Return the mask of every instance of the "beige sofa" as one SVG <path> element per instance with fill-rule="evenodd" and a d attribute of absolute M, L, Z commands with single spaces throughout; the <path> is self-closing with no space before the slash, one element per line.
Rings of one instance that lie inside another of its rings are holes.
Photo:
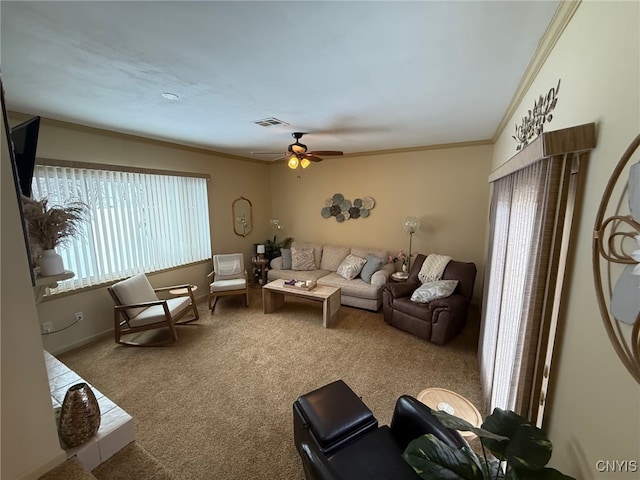
<path fill-rule="evenodd" d="M 382 303 L 382 288 L 387 282 L 389 277 L 394 271 L 394 265 L 389 262 L 389 250 L 379 249 L 363 248 L 326 244 L 307 243 L 294 241 L 291 245 L 292 249 L 309 248 L 313 249 L 315 269 L 311 270 L 301 270 L 283 269 L 283 257 L 278 257 L 272 260 L 267 275 L 268 280 L 282 279 L 311 280 L 320 285 L 327 285 L 341 288 L 341 304 L 376 311 L 380 310 Z M 370 284 L 362 279 L 360 275 L 350 281 L 336 273 L 342 262 L 350 254 L 362 258 L 371 255 L 380 259 L 382 263 L 379 269 L 372 274 Z"/>

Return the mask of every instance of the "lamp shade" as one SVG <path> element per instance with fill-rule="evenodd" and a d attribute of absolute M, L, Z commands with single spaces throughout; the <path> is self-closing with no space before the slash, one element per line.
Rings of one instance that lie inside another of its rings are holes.
<path fill-rule="evenodd" d="M 264 254 L 265 252 L 265 245 L 263 244 L 259 244 L 261 245 L 257 245 L 257 249 L 256 250 L 258 254 Z"/>
<path fill-rule="evenodd" d="M 298 167 L 299 163 L 298 159 L 296 155 L 292 155 L 289 159 L 287 165 L 288 163 L 289 168 L 294 169 L 295 169 Z"/>
<path fill-rule="evenodd" d="M 409 233 L 414 233 L 418 230 L 420 226 L 420 222 L 419 218 L 410 216 L 406 216 L 403 220 L 402 224 L 404 229 Z"/>

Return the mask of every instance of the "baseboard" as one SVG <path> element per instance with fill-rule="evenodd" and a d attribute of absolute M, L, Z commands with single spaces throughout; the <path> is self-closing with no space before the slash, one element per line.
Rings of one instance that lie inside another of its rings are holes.
<path fill-rule="evenodd" d="M 47 350 L 50 353 L 55 356 L 60 354 L 69 352 L 86 346 L 101 340 L 110 336 L 113 337 L 113 329 L 109 329 L 103 331 L 81 339 L 75 342 L 61 346 L 59 348 Z"/>

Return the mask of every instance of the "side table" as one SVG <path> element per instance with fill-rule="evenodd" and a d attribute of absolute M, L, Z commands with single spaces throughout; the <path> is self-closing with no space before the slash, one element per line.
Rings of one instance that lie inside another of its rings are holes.
<path fill-rule="evenodd" d="M 251 261 L 252 263 L 252 270 L 251 281 L 254 286 L 258 285 L 263 286 L 267 283 L 267 273 L 269 262 L 266 258 L 253 257 Z"/>
<path fill-rule="evenodd" d="M 428 388 L 420 392 L 416 398 L 420 401 L 428 406 L 433 410 L 443 411 L 452 415 L 454 415 L 467 421 L 477 428 L 482 424 L 482 418 L 476 407 L 468 400 L 455 392 L 441 388 Z M 467 441 L 476 437 L 473 432 L 467 431 L 461 431 L 460 433 Z"/>
<path fill-rule="evenodd" d="M 404 272 L 396 272 L 392 274 L 391 274 L 390 278 L 392 282 L 395 282 L 400 283 L 405 282 L 408 278 L 408 273 Z"/>
<path fill-rule="evenodd" d="M 188 289 L 186 288 L 179 288 L 177 289 L 173 289 L 169 290 L 169 293 L 175 295 L 187 295 L 188 293 Z M 194 292 L 199 289 L 197 285 L 191 285 L 191 291 Z"/>

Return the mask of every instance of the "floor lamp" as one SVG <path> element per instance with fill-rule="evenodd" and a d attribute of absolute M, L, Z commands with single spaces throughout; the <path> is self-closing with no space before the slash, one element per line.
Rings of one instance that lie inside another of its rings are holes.
<path fill-rule="evenodd" d="M 419 229 L 420 225 L 420 220 L 416 217 L 408 216 L 403 219 L 403 228 L 408 232 L 410 236 L 409 247 L 409 251 L 408 270 L 410 270 L 411 265 L 412 243 L 412 237 L 415 232 Z"/>

